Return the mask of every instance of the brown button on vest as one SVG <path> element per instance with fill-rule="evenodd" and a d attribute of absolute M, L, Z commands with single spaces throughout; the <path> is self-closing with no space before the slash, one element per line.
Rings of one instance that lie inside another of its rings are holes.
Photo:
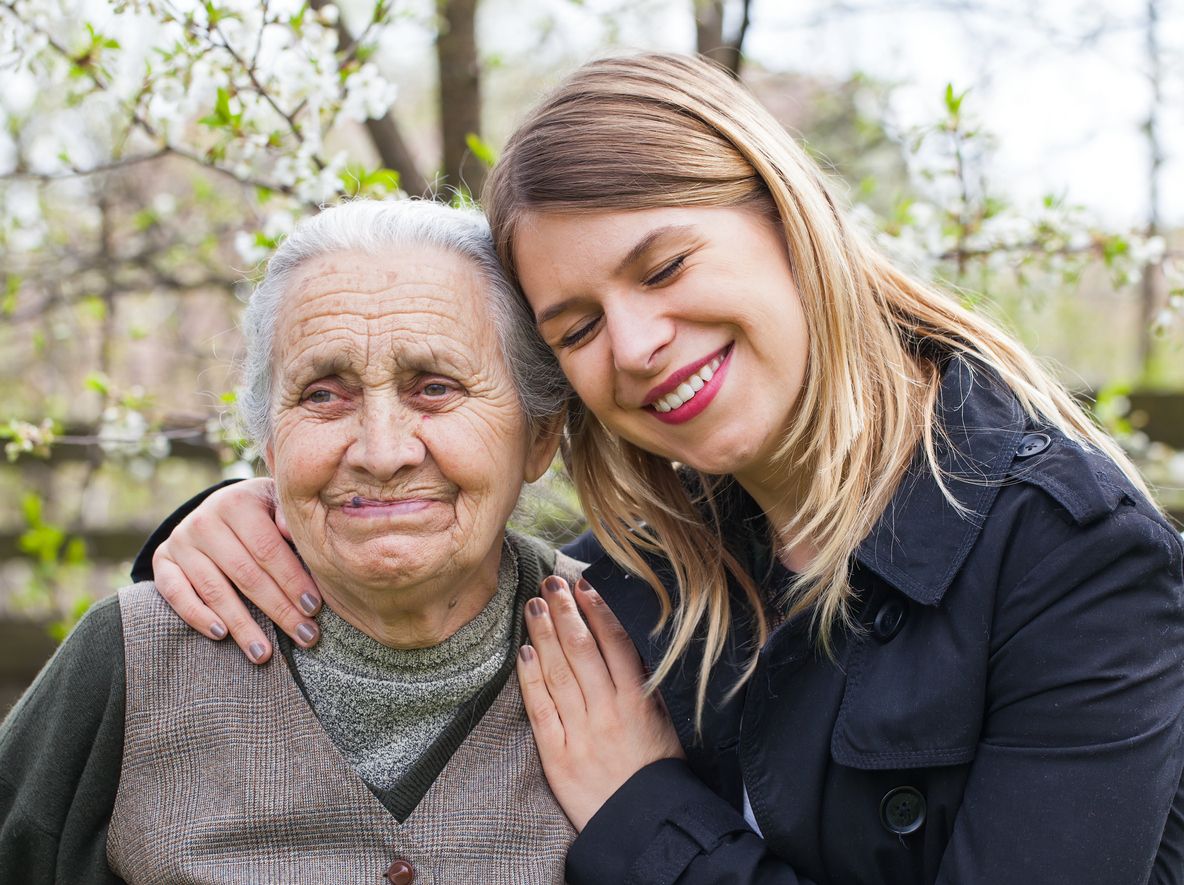
<path fill-rule="evenodd" d="M 404 859 L 416 885 L 546 885 L 563 882 L 564 856 L 575 834 L 547 786 L 514 674 L 403 824 L 384 807 L 338 751 L 302 695 L 281 655 L 260 668 L 248 662 L 232 643 L 212 643 L 182 623 L 148 582 L 120 591 L 127 674 L 126 728 L 122 772 L 106 849 L 111 868 L 130 883 L 385 883 L 394 858 Z M 262 627 L 274 643 L 275 629 L 263 618 Z"/>

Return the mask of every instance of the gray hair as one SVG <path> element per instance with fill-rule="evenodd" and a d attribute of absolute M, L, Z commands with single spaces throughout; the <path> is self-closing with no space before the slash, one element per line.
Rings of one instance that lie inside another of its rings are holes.
<path fill-rule="evenodd" d="M 318 214 L 301 220 L 277 248 L 249 301 L 243 320 L 245 347 L 237 409 L 247 435 L 260 447 L 270 439 L 272 431 L 274 337 L 278 319 L 298 270 L 308 261 L 337 252 L 360 251 L 380 256 L 419 247 L 436 247 L 468 261 L 485 281 L 489 307 L 501 350 L 531 431 L 559 411 L 571 391 L 551 351 L 538 335 L 532 314 L 498 262 L 485 216 L 475 209 L 462 209 L 422 200 L 357 200 L 325 209 Z"/>

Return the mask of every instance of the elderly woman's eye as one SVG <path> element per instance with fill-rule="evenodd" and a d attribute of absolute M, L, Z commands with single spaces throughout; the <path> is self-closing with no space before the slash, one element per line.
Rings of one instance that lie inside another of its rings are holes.
<path fill-rule="evenodd" d="M 333 397 L 332 392 L 324 388 L 320 388 L 307 393 L 305 397 L 306 401 L 316 404 L 325 404 L 331 402 Z"/>
<path fill-rule="evenodd" d="M 446 385 L 440 382 L 431 382 L 423 386 L 422 393 L 426 396 L 435 398 L 445 396 L 450 392 L 450 388 Z"/>

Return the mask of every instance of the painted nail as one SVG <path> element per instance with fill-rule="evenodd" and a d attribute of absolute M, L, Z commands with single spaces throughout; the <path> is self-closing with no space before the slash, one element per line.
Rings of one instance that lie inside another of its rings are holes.
<path fill-rule="evenodd" d="M 562 579 L 554 575 L 551 575 L 544 580 L 542 584 L 544 590 L 552 593 L 561 591 L 566 585 Z"/>
<path fill-rule="evenodd" d="M 316 641 L 319 631 L 315 625 L 307 623 L 300 623 L 296 629 L 297 636 L 301 641 L 307 645 L 311 645 Z"/>
<path fill-rule="evenodd" d="M 594 587 L 581 577 L 576 581 L 576 589 L 582 592 L 590 593 L 594 591 Z"/>
<path fill-rule="evenodd" d="M 532 662 L 535 658 L 535 653 L 533 648 L 529 645 L 522 645 L 519 650 L 519 656 L 523 662 Z"/>
<path fill-rule="evenodd" d="M 213 622 L 209 629 L 214 638 L 220 640 L 224 638 L 227 634 L 227 629 L 221 622 Z"/>
<path fill-rule="evenodd" d="M 250 644 L 248 648 L 248 655 L 253 662 L 258 662 L 265 652 L 265 648 L 263 643 L 257 641 Z"/>
<path fill-rule="evenodd" d="M 305 614 L 311 616 L 317 612 L 319 605 L 319 600 L 309 592 L 304 592 L 299 598 L 299 603 L 300 607 Z"/>
<path fill-rule="evenodd" d="M 535 617 L 539 617 L 545 615 L 547 611 L 547 607 L 543 600 L 536 598 L 532 598 L 527 604 L 528 612 Z"/>

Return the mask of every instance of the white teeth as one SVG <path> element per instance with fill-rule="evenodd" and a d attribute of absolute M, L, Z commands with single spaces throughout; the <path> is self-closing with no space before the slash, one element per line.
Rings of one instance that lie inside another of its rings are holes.
<path fill-rule="evenodd" d="M 654 409 L 663 414 L 678 408 L 694 397 L 696 393 L 704 388 L 705 384 L 711 380 L 723 361 L 722 357 L 716 357 L 678 386 L 676 390 L 657 400 L 653 404 Z"/>

